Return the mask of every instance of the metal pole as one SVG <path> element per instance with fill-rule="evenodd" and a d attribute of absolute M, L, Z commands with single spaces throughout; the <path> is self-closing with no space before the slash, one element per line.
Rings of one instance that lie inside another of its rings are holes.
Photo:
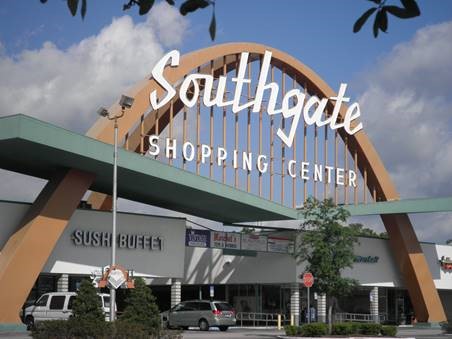
<path fill-rule="evenodd" d="M 307 287 L 307 310 L 308 318 L 308 322 L 309 324 L 311 319 L 310 308 L 310 287 Z"/>
<path fill-rule="evenodd" d="M 117 117 L 115 117 L 114 122 L 114 152 L 113 156 L 114 160 L 113 169 L 113 200 L 112 204 L 113 210 L 112 240 L 112 247 L 111 258 L 112 268 L 116 263 L 116 223 L 117 201 L 117 159 L 118 155 L 117 148 L 118 130 Z M 110 287 L 110 321 L 116 321 L 116 311 L 115 307 L 116 291 L 114 287 Z"/>

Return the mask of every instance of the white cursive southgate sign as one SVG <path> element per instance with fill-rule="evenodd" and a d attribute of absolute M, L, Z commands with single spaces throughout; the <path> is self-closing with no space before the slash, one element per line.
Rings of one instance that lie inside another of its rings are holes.
<path fill-rule="evenodd" d="M 203 82 L 204 89 L 203 98 L 203 104 L 207 107 L 215 106 L 220 107 L 232 106 L 232 112 L 237 113 L 252 106 L 252 112 L 256 113 L 260 111 L 265 91 L 269 90 L 269 99 L 267 107 L 267 115 L 282 114 L 284 119 L 293 118 L 292 124 L 288 135 L 281 129 L 277 129 L 277 135 L 287 146 L 291 148 L 302 113 L 307 126 L 315 124 L 319 127 L 329 124 L 333 130 L 343 127 L 348 134 L 352 135 L 362 129 L 362 123 L 358 123 L 352 128 L 352 122 L 360 116 L 359 104 L 355 102 L 349 106 L 342 123 L 337 122 L 342 103 L 350 102 L 350 98 L 345 96 L 347 84 L 342 83 L 336 97 L 324 98 L 320 99 L 316 96 L 311 96 L 305 104 L 306 94 L 296 88 L 290 90 L 284 94 L 280 108 L 275 107 L 279 91 L 279 85 L 274 82 L 267 83 L 267 79 L 272 55 L 271 51 L 265 51 L 254 99 L 241 105 L 240 101 L 244 84 L 250 83 L 251 79 L 245 78 L 249 55 L 248 51 L 241 53 L 240 63 L 237 74 L 231 81 L 236 83 L 233 99 L 229 101 L 224 101 L 227 80 L 227 76 L 219 76 L 216 91 L 213 90 L 214 76 L 207 74 L 189 74 L 182 82 L 179 91 L 180 100 L 188 107 L 192 107 L 196 104 L 201 91 L 199 81 Z M 152 70 L 153 79 L 166 91 L 165 97 L 158 101 L 156 91 L 150 92 L 150 104 L 155 110 L 164 106 L 177 94 L 175 89 L 165 78 L 163 72 L 168 62 L 171 67 L 179 66 L 180 55 L 179 51 L 173 50 L 165 55 Z M 322 116 L 329 100 L 334 101 L 334 108 L 330 116 L 322 121 Z M 188 96 L 188 89 L 192 90 Z"/>
<path fill-rule="evenodd" d="M 347 84 L 341 83 L 336 97 L 320 98 L 314 95 L 308 97 L 300 89 L 294 88 L 284 93 L 280 107 L 276 107 L 279 93 L 279 85 L 275 82 L 266 83 L 272 58 L 272 51 L 265 51 L 258 79 L 255 96 L 246 103 L 241 104 L 240 99 L 244 96 L 242 92 L 244 85 L 251 83 L 251 79 L 245 77 L 248 65 L 249 52 L 242 51 L 236 77 L 231 78 L 231 82 L 236 84 L 232 100 L 226 101 L 225 96 L 228 78 L 220 75 L 217 79 L 213 75 L 195 73 L 187 75 L 180 84 L 178 93 L 174 87 L 168 82 L 164 75 L 165 66 L 175 67 L 179 66 L 180 54 L 176 49 L 164 55 L 152 70 L 152 77 L 164 91 L 163 97 L 159 101 L 156 90 L 152 91 L 149 96 L 151 107 L 156 110 L 166 105 L 178 94 L 180 99 L 185 106 L 190 108 L 195 106 L 202 96 L 202 103 L 207 107 L 231 107 L 232 112 L 236 114 L 246 109 L 256 113 L 261 111 L 265 93 L 269 96 L 266 100 L 266 111 L 269 116 L 281 114 L 283 119 L 293 119 L 287 134 L 282 128 L 277 128 L 277 135 L 287 147 L 292 147 L 296 131 L 302 116 L 306 125 L 315 125 L 319 127 L 328 125 L 333 130 L 343 128 L 348 134 L 353 135 L 363 128 L 362 123 L 357 121 L 361 114 L 359 104 L 354 101 L 348 108 L 343 119 L 338 122 L 339 113 L 343 103 L 350 103 L 350 98 L 345 96 Z M 188 141 L 178 146 L 177 139 L 166 138 L 165 149 L 165 157 L 169 159 L 176 159 L 177 154 L 182 154 L 184 161 L 192 161 L 197 158 L 202 163 L 206 163 L 215 154 L 217 166 L 222 166 L 227 159 L 231 158 L 233 167 L 249 171 L 255 166 L 262 175 L 268 170 L 268 157 L 264 154 L 254 154 L 250 152 L 228 151 L 222 147 L 215 149 L 206 144 L 194 145 Z M 284 169 L 290 177 L 295 178 L 298 174 L 302 180 L 314 179 L 314 181 L 334 182 L 339 185 L 357 187 L 357 174 L 352 170 L 347 170 L 343 168 L 311 163 L 306 161 L 300 162 L 289 160 L 286 164 Z M 150 135 L 148 153 L 153 156 L 157 156 L 161 153 L 160 135 Z M 333 110 L 327 117 L 324 113 L 330 99 L 333 104 Z M 217 81 L 215 89 L 213 81 Z"/>

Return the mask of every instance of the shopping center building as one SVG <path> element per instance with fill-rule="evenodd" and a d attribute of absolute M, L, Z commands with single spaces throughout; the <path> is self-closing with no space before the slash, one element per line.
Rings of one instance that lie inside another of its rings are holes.
<path fill-rule="evenodd" d="M 190 228 L 190 222 L 183 218 L 177 218 L 125 213 L 119 213 L 118 218 L 118 262 L 134 271 L 134 275 L 144 277 L 156 295 L 159 308 L 163 311 L 184 299 L 213 298 L 229 301 L 247 325 L 256 313 L 262 319 L 271 318 L 270 325 L 275 325 L 276 314 L 281 314 L 286 321 L 290 321 L 290 315 L 298 316 L 307 303 L 306 291 L 299 276 L 304 270 L 304 263 L 298 264 L 291 254 L 293 247 L 293 230 L 249 233 L 234 233 Z M 386 321 L 401 324 L 411 324 L 414 310 L 389 246 L 387 239 L 360 237 L 355 249 L 355 262 L 352 269 L 343 270 L 344 276 L 357 279 L 360 285 L 351 295 L 338 299 L 334 310 L 344 316 L 353 316 L 372 321 L 376 314 L 381 322 Z M 76 291 L 82 278 L 98 279 L 103 268 L 110 258 L 111 224 L 111 213 L 86 209 L 77 209 L 57 243 L 28 297 L 27 302 L 35 301 L 42 293 L 53 291 Z M 452 318 L 452 268 L 442 264 L 441 259 L 452 258 L 452 246 L 422 243 L 422 248 L 427 260 L 447 316 Z M 5 225 L 17 224 L 24 216 L 30 205 L 16 202 L 0 202 L 0 224 Z M 311 298 L 321 320 L 325 315 L 324 297 L 312 294 Z M 13 230 L 1 233 L 0 246 L 4 244 Z M 121 298 L 117 304 L 121 311 Z"/>
<path fill-rule="evenodd" d="M 452 198 L 401 199 L 376 150 L 364 131 L 359 104 L 347 97 L 347 84 L 340 84 L 336 93 L 314 72 L 295 58 L 271 47 L 250 43 L 233 43 L 210 47 L 181 56 L 172 50 L 156 64 L 151 73 L 110 108 L 101 110 L 102 115 L 84 136 L 21 114 L 0 118 L 0 168 L 48 180 L 47 184 L 32 204 L 5 201 L 0 203 L 0 306 L 0 326 L 20 324 L 19 314 L 23 304 L 50 290 L 75 290 L 82 277 L 90 276 L 95 280 L 111 262 L 111 244 L 117 244 L 117 263 L 139 276 L 144 276 L 152 287 L 162 311 L 181 300 L 211 297 L 228 300 L 239 312 L 266 313 L 298 317 L 307 300 L 299 278 L 305 266 L 296 262 L 291 254 L 294 245 L 294 231 L 283 221 L 302 219 L 301 208 L 309 196 L 319 199 L 331 198 L 335 204 L 344 206 L 353 216 L 380 215 L 389 239 L 361 238 L 355 249 L 356 261 L 352 269 L 343 270 L 343 275 L 358 279 L 360 286 L 351 296 L 337 299 L 336 310 L 339 314 L 368 314 L 369 320 L 408 323 L 414 317 L 420 322 L 438 323 L 451 317 L 452 247 L 419 242 L 409 218 L 410 213 L 452 212 Z M 111 225 L 114 130 L 118 134 L 117 191 L 119 197 L 214 221 L 225 226 L 225 233 L 196 228 L 186 219 L 123 213 L 118 214 L 118 234 L 113 238 Z M 257 221 L 257 226 L 270 221 L 274 230 L 248 234 L 228 232 L 228 227 Z M 320 320 L 325 318 L 325 295 L 313 295 Z"/>

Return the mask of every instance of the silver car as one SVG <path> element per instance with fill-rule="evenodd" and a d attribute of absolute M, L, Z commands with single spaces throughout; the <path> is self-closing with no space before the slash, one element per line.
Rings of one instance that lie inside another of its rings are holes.
<path fill-rule="evenodd" d="M 168 327 L 179 327 L 184 329 L 188 329 L 188 327 L 198 327 L 203 331 L 207 331 L 211 327 L 218 327 L 221 331 L 225 331 L 229 328 L 227 327 L 236 325 L 236 321 L 235 312 L 231 305 L 224 301 L 194 300 L 189 300 L 176 305 L 168 311 L 168 313 L 163 316 L 163 319 L 166 323 Z"/>

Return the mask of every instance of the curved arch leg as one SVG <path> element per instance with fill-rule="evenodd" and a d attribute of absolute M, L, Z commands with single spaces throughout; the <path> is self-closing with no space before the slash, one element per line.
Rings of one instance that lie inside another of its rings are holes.
<path fill-rule="evenodd" d="M 446 321 L 446 316 L 425 257 L 408 216 L 405 214 L 393 214 L 391 215 L 383 215 L 381 216 L 389 237 L 389 241 L 395 258 L 397 262 L 402 275 L 413 305 L 416 317 L 419 322 L 439 322 Z"/>
<path fill-rule="evenodd" d="M 91 184 L 94 178 L 92 174 L 72 169 L 56 175 L 49 181 L 31 207 L 15 234 L 11 236 L 3 248 L 0 255 L 0 323 L 20 323 L 19 312 L 28 295 L 60 236 L 64 230 L 81 199 Z"/>

